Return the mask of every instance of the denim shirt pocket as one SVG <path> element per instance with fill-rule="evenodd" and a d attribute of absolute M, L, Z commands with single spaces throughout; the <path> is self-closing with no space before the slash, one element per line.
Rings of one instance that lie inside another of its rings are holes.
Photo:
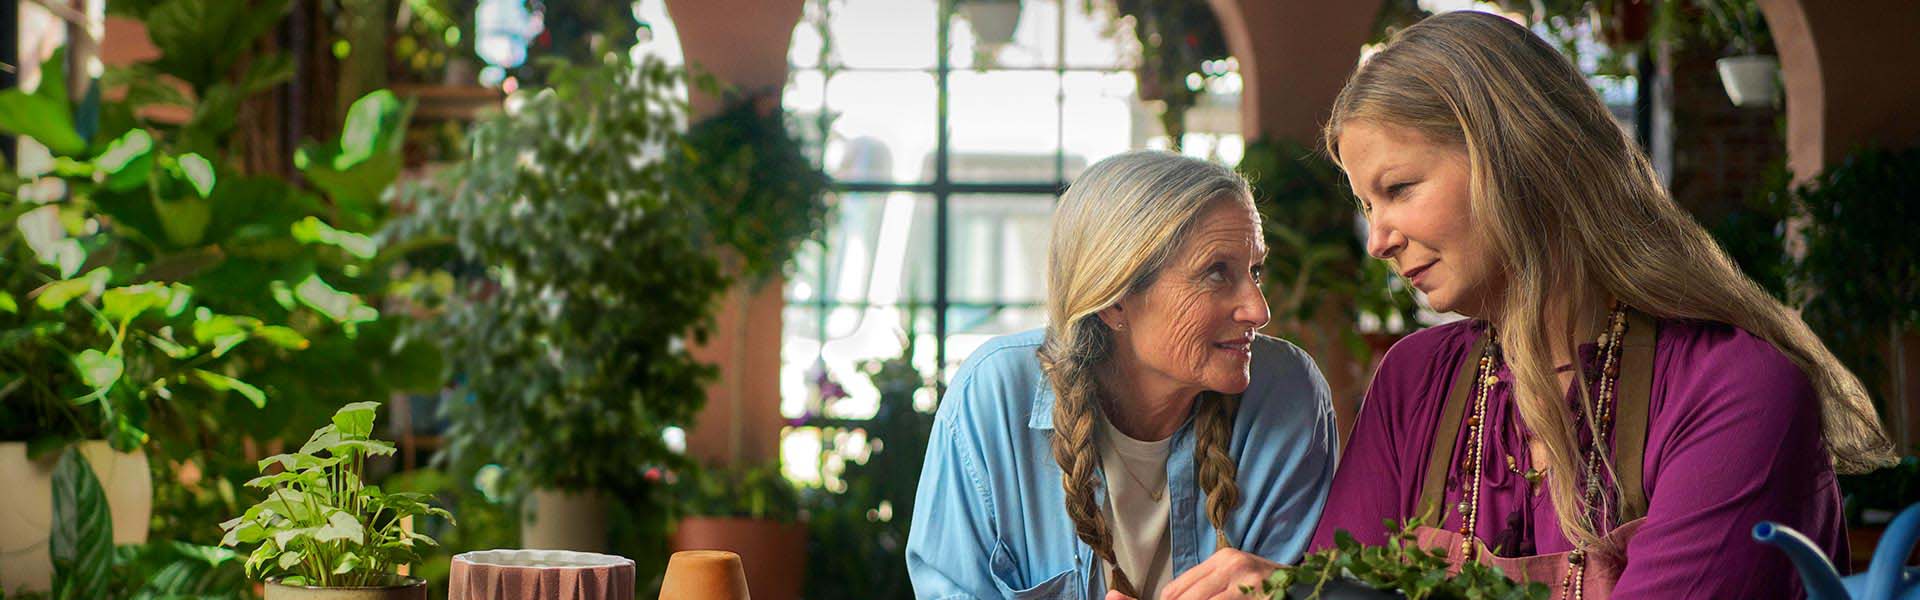
<path fill-rule="evenodd" d="M 1073 600 L 1080 598 L 1083 593 L 1080 589 L 1078 568 L 1071 566 L 1036 583 L 1029 584 L 1027 579 L 1020 577 L 1020 570 L 1011 551 L 1004 542 L 996 541 L 990 560 L 990 569 L 994 583 L 1005 598 L 1024 600 L 1056 599 Z"/>

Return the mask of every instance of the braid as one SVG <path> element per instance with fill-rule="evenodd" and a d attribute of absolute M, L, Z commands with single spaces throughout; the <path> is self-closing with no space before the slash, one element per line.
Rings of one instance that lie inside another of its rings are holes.
<path fill-rule="evenodd" d="M 1196 462 L 1198 482 L 1206 493 L 1208 518 L 1216 530 L 1218 546 L 1222 548 L 1233 547 L 1226 534 L 1228 518 L 1239 502 L 1240 491 L 1237 484 L 1237 464 L 1231 454 L 1233 424 L 1241 398 L 1238 394 L 1227 395 L 1209 392 L 1201 398 L 1202 405 L 1197 423 Z"/>
<path fill-rule="evenodd" d="M 1051 442 L 1052 455 L 1061 468 L 1066 508 L 1078 537 L 1090 546 L 1098 557 L 1112 567 L 1110 588 L 1128 596 L 1137 596 L 1134 587 L 1118 564 L 1107 521 L 1097 495 L 1101 480 L 1095 475 L 1101 461 L 1093 438 L 1096 428 L 1098 388 L 1088 356 L 1075 356 L 1070 343 L 1060 347 L 1051 340 L 1039 353 L 1042 367 L 1057 395 L 1053 411 L 1054 433 Z M 1101 332 L 1084 332 L 1100 338 Z"/>

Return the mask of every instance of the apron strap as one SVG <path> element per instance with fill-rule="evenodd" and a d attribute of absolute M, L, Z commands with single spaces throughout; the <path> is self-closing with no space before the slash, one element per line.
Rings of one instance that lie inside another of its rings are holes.
<path fill-rule="evenodd" d="M 1627 312 L 1627 326 L 1622 354 L 1622 366 L 1614 409 L 1615 423 L 1613 446 L 1614 465 L 1621 501 L 1617 523 L 1625 523 L 1645 515 L 1647 503 L 1643 482 L 1643 469 L 1648 430 L 1648 419 L 1658 323 L 1643 313 L 1630 308 Z"/>
<path fill-rule="evenodd" d="M 1446 514 L 1442 507 L 1448 469 L 1454 452 L 1458 434 L 1478 369 L 1479 359 L 1490 342 L 1488 334 L 1489 329 L 1481 333 L 1461 363 L 1444 405 L 1434 434 L 1423 480 L 1418 508 L 1423 516 L 1430 514 L 1437 520 L 1434 526 L 1439 527 L 1445 522 Z"/>

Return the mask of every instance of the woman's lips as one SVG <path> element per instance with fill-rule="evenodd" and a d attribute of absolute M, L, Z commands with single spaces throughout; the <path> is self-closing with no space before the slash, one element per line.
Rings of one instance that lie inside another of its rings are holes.
<path fill-rule="evenodd" d="M 1431 269 L 1430 268 L 1438 261 L 1434 261 L 1408 271 L 1403 274 L 1406 279 L 1416 288 L 1421 288 L 1422 280 L 1419 278 Z"/>
<path fill-rule="evenodd" d="M 1220 350 L 1241 355 L 1250 355 L 1251 351 L 1252 337 L 1247 337 L 1223 342 L 1217 342 L 1213 343 L 1214 348 Z"/>

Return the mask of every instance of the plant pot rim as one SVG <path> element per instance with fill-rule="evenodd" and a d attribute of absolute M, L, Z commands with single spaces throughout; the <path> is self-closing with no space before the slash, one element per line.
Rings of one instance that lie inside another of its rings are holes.
<path fill-rule="evenodd" d="M 507 568 L 528 568 L 546 570 L 564 570 L 633 567 L 637 565 L 636 561 L 623 556 L 595 552 L 553 549 L 496 548 L 494 549 L 471 551 L 458 554 L 452 557 L 451 561 L 463 561 L 471 565 Z M 600 564 L 544 565 L 539 566 L 517 565 L 485 559 L 496 553 L 536 553 L 568 555 L 610 560 Z"/>
<path fill-rule="evenodd" d="M 425 586 L 428 582 L 421 578 L 405 575 L 390 574 L 393 577 L 402 580 L 402 582 L 390 585 L 364 586 L 324 586 L 296 585 L 281 583 L 279 578 L 275 578 L 264 581 L 266 585 L 292 589 L 313 590 L 383 590 L 400 589 Z"/>

